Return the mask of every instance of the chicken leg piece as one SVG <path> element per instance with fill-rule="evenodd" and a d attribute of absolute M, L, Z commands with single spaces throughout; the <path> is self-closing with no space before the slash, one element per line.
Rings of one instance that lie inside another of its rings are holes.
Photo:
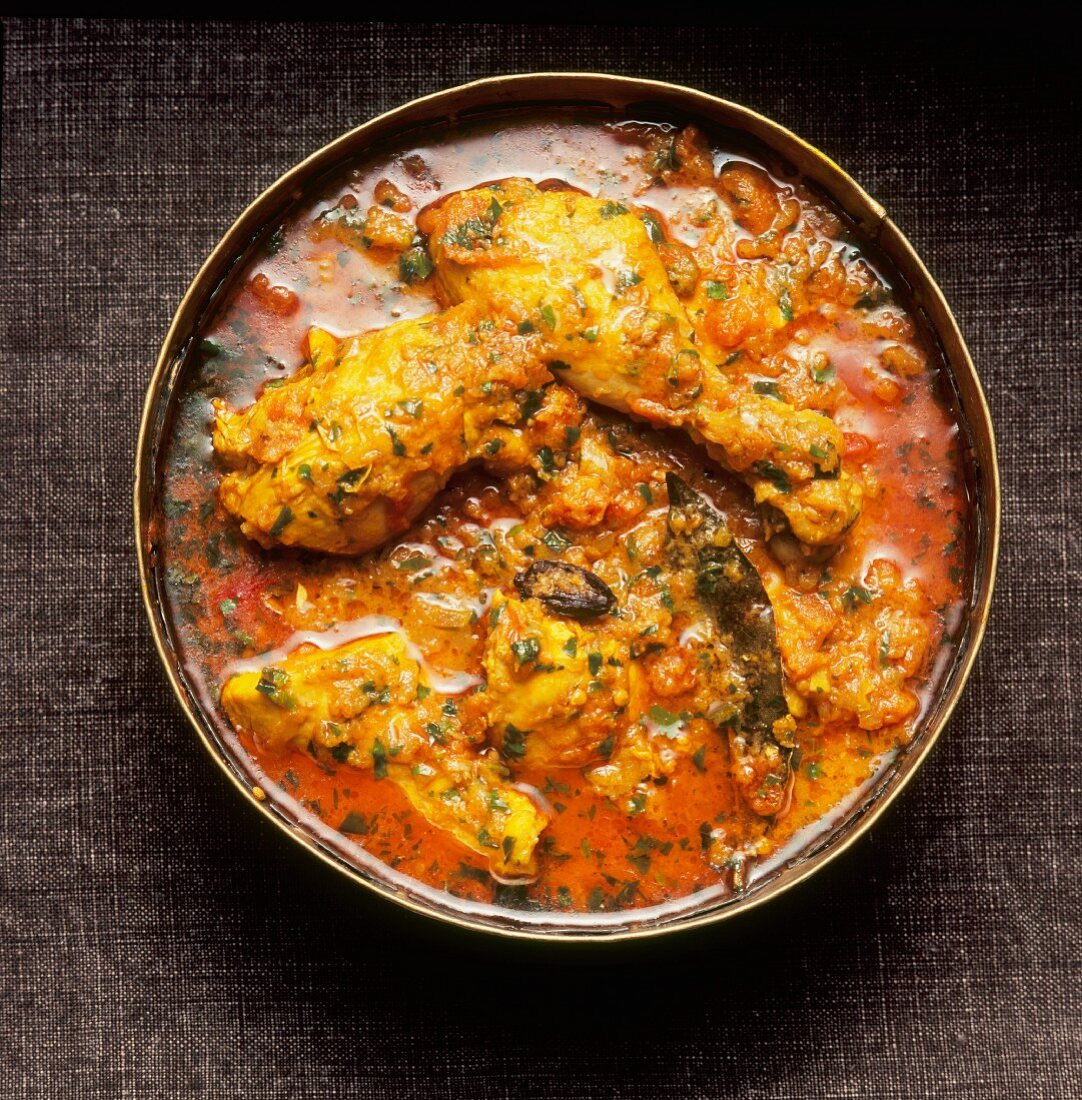
<path fill-rule="evenodd" d="M 243 533 L 265 546 L 281 544 L 339 553 L 362 553 L 410 526 L 458 468 L 485 454 L 485 447 L 529 416 L 539 388 L 552 380 L 541 353 L 543 339 L 506 320 L 493 320 L 483 304 L 467 303 L 434 316 L 405 321 L 342 341 L 317 328 L 308 334 L 309 360 L 291 379 L 265 392 L 248 410 L 235 411 L 218 401 L 213 441 L 217 454 L 234 469 L 222 479 L 219 492 L 224 508 L 241 519 Z"/>
<path fill-rule="evenodd" d="M 389 632 L 331 648 L 299 651 L 256 670 L 240 672 L 229 679 L 222 689 L 222 705 L 236 728 L 247 731 L 271 747 L 281 748 L 291 743 L 321 751 L 338 764 L 367 769 L 399 786 L 417 811 L 433 826 L 451 833 L 460 843 L 488 859 L 491 872 L 502 880 L 527 880 L 536 873 L 535 847 L 549 819 L 528 796 L 511 785 L 497 752 L 472 745 L 458 716 L 448 713 L 443 696 L 426 689 L 425 673 L 401 635 Z"/>
<path fill-rule="evenodd" d="M 837 543 L 859 516 L 862 492 L 859 483 L 842 469 L 843 435 L 830 419 L 732 384 L 717 367 L 700 358 L 694 332 L 643 221 L 621 204 L 568 190 L 542 190 L 527 180 L 511 180 L 454 194 L 422 214 L 417 224 L 428 234 L 440 289 L 449 302 L 481 302 L 493 317 L 510 318 L 520 331 L 542 336 L 546 358 L 555 375 L 591 399 L 659 426 L 683 428 L 706 446 L 714 458 L 747 480 L 757 501 L 780 512 L 797 538 L 809 545 Z"/>

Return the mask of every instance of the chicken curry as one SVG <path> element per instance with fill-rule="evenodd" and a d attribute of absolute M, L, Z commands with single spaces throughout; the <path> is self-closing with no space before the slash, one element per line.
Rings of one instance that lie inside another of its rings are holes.
<path fill-rule="evenodd" d="M 958 634 L 971 551 L 960 433 L 938 361 L 883 265 L 821 197 L 768 162 L 687 127 L 568 114 L 515 114 L 419 135 L 349 168 L 273 226 L 201 336 L 197 368 L 170 431 L 158 545 L 187 672 L 271 792 L 407 879 L 469 902 L 590 914 L 646 908 L 704 892 L 740 893 L 770 864 L 810 844 L 913 736 Z"/>

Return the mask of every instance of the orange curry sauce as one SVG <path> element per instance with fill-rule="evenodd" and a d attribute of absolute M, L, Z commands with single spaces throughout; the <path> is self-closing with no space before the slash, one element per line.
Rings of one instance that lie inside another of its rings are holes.
<path fill-rule="evenodd" d="M 715 182 L 684 179 L 672 156 L 676 131 L 659 124 L 614 124 L 600 117 L 514 115 L 418 137 L 351 167 L 274 228 L 202 333 L 195 371 L 181 398 L 165 452 L 160 543 L 170 607 L 188 676 L 230 737 L 217 697 L 231 663 L 282 647 L 299 629 L 320 630 L 372 613 L 396 617 L 435 668 L 479 671 L 486 592 L 470 591 L 480 610 L 465 623 L 438 622 L 438 600 L 417 606 L 417 591 L 441 593 L 439 561 L 453 547 L 493 539 L 510 558 L 498 581 L 508 593 L 516 564 L 550 553 L 536 543 L 503 487 L 476 469 L 455 478 L 416 530 L 359 560 L 260 548 L 244 538 L 216 501 L 219 467 L 210 448 L 211 401 L 219 397 L 240 408 L 303 362 L 305 333 L 315 324 L 342 336 L 439 310 L 431 280 L 402 281 L 397 253 L 312 230 L 318 216 L 342 203 L 367 211 L 382 180 L 409 199 L 407 218 L 452 191 L 515 175 L 559 181 L 653 212 L 667 237 L 696 249 L 711 213 L 735 220 L 735 246 L 725 268 L 800 268 L 800 256 L 818 255 L 821 275 L 782 297 L 772 325 L 764 328 L 753 282 L 742 303 L 717 295 L 694 321 L 760 391 L 830 413 L 847 435 L 846 465 L 866 486 L 864 513 L 837 556 L 817 566 L 784 565 L 768 547 L 749 492 L 686 441 L 605 413 L 598 418 L 629 433 L 638 465 L 625 490 L 617 538 L 665 506 L 639 485 L 663 487 L 665 469 L 676 469 L 721 506 L 774 600 L 787 671 L 812 701 L 800 703 L 794 788 L 788 811 L 768 828 L 762 856 L 793 851 L 839 816 L 849 800 L 913 734 L 960 620 L 970 555 L 967 495 L 959 461 L 965 440 L 950 409 L 940 368 L 880 269 L 821 198 L 744 153 L 712 144 Z M 264 787 L 412 879 L 475 901 L 591 912 L 645 907 L 728 883 L 728 872 L 703 858 L 703 830 L 730 829 L 738 836 L 749 813 L 731 789 L 725 739 L 718 735 L 651 792 L 648 812 L 633 813 L 602 798 L 576 769 L 515 769 L 514 779 L 539 791 L 554 814 L 540 848 L 541 875 L 532 885 L 499 885 L 478 856 L 424 821 L 393 783 L 346 765 L 334 766 L 299 747 L 269 753 L 242 730 L 238 735 Z M 902 722 L 878 696 L 861 711 L 860 687 L 838 688 L 839 706 L 817 706 L 813 696 L 843 682 L 846 663 L 887 671 L 914 663 L 890 690 L 921 702 Z M 917 581 L 903 602 L 914 633 L 902 642 L 873 624 L 878 589 Z M 784 613 L 819 599 L 841 623 L 827 638 Z M 894 564 L 887 577 L 868 571 L 876 559 Z M 792 213 L 779 233 L 777 207 Z M 401 568 L 421 556 L 430 565 Z M 762 181 L 771 193 L 763 213 Z"/>

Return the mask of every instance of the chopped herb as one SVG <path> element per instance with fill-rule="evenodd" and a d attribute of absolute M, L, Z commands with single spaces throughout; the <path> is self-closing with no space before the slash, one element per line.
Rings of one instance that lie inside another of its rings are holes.
<path fill-rule="evenodd" d="M 659 244 L 665 242 L 665 235 L 658 218 L 651 213 L 642 213 L 640 217 L 645 227 L 650 240 L 655 244 Z"/>
<path fill-rule="evenodd" d="M 503 741 L 503 752 L 512 759 L 520 760 L 524 757 L 526 750 L 525 740 L 529 732 L 521 730 L 511 724 L 507 724 Z"/>
<path fill-rule="evenodd" d="M 528 319 L 518 323 L 517 330 L 520 335 L 525 335 L 535 331 L 535 327 Z"/>
<path fill-rule="evenodd" d="M 400 256 L 398 268 L 400 280 L 408 285 L 427 279 L 432 273 L 434 269 L 433 263 L 424 247 L 417 245 L 408 249 Z"/>
<path fill-rule="evenodd" d="M 532 637 L 518 640 L 511 643 L 511 649 L 519 666 L 535 661 L 540 654 L 541 645 L 539 639 Z"/>
<path fill-rule="evenodd" d="M 278 516 L 268 533 L 270 537 L 275 538 L 279 537 L 285 529 L 294 519 L 294 514 L 288 506 L 283 506 L 280 511 Z"/>
<path fill-rule="evenodd" d="M 708 280 L 705 284 L 706 294 L 709 299 L 719 301 L 727 300 L 730 295 L 728 287 L 723 283 L 718 281 Z"/>
<path fill-rule="evenodd" d="M 312 480 L 311 466 L 305 463 L 298 466 L 296 470 L 296 474 L 299 479 L 310 483 Z"/>
<path fill-rule="evenodd" d="M 673 713 L 666 708 L 658 704 L 653 704 L 649 709 L 648 713 L 650 718 L 656 725 L 670 729 L 680 724 L 681 720 L 679 715 Z"/>
<path fill-rule="evenodd" d="M 706 753 L 706 745 L 704 744 L 693 754 L 692 759 L 694 765 L 699 772 L 704 772 L 707 770 L 705 761 Z"/>
<path fill-rule="evenodd" d="M 387 775 L 387 751 L 378 737 L 375 741 L 371 750 L 374 766 L 374 776 L 376 780 L 383 780 Z"/>
<path fill-rule="evenodd" d="M 328 495 L 329 499 L 336 505 L 340 504 L 346 494 L 354 492 L 366 479 L 372 467 L 360 467 L 346 471 L 336 479 L 336 490 Z"/>
<path fill-rule="evenodd" d="M 603 660 L 601 652 L 593 651 L 588 656 L 588 667 L 591 675 L 595 677 L 598 675 L 602 667 Z"/>
<path fill-rule="evenodd" d="M 620 271 L 616 281 L 616 290 L 618 294 L 625 290 L 642 282 L 642 277 L 636 272 L 632 270 Z"/>
<path fill-rule="evenodd" d="M 266 666 L 261 671 L 261 677 L 256 686 L 256 690 L 268 696 L 273 696 L 289 683 L 289 675 L 282 669 L 271 666 Z"/>
<path fill-rule="evenodd" d="M 836 375 L 836 368 L 832 361 L 828 361 L 824 367 L 814 367 L 812 371 L 814 382 L 822 384 L 832 381 Z"/>
<path fill-rule="evenodd" d="M 395 456 L 402 456 L 406 454 L 406 447 L 400 440 L 393 428 L 387 426 L 386 430 L 392 441 L 392 451 Z"/>
<path fill-rule="evenodd" d="M 417 572 L 432 565 L 432 560 L 423 554 L 417 552 L 404 559 L 395 562 L 395 566 L 398 570 L 409 573 Z"/>
<path fill-rule="evenodd" d="M 471 251 L 478 245 L 490 243 L 492 234 L 491 213 L 492 209 L 490 205 L 487 219 L 469 218 L 458 226 L 444 234 L 440 243 L 453 244 Z"/>
<path fill-rule="evenodd" d="M 788 290 L 784 290 L 778 298 L 778 305 L 784 321 L 789 322 L 793 321 L 794 315 L 790 295 Z"/>
<path fill-rule="evenodd" d="M 502 448 L 504 442 L 500 439 L 494 439 L 485 444 L 485 451 L 488 455 L 493 456 Z"/>
<path fill-rule="evenodd" d="M 554 330 L 556 326 L 556 319 L 554 311 L 551 305 L 545 304 L 539 310 L 542 319 L 550 330 Z"/>
<path fill-rule="evenodd" d="M 542 446 L 538 452 L 538 457 L 542 470 L 546 473 L 550 473 L 554 472 L 555 468 L 554 456 L 552 450 L 547 446 Z"/>
<path fill-rule="evenodd" d="M 672 137 L 667 144 L 655 150 L 651 162 L 651 170 L 657 173 L 663 172 L 667 170 L 678 171 L 681 166 L 676 151 L 676 138 Z"/>
<path fill-rule="evenodd" d="M 543 391 L 529 390 L 531 391 L 524 391 L 522 398 L 521 413 L 523 419 L 528 420 L 532 418 L 540 409 L 542 405 L 544 396 Z"/>
<path fill-rule="evenodd" d="M 366 835 L 370 832 L 371 824 L 369 820 L 361 813 L 354 811 L 350 811 L 343 820 L 339 827 L 340 832 L 358 835 Z"/>
<path fill-rule="evenodd" d="M 637 852 L 633 849 L 627 856 L 627 860 L 636 870 L 639 875 L 645 875 L 649 872 L 651 863 L 651 856 L 649 852 Z"/>
<path fill-rule="evenodd" d="M 559 531 L 555 529 L 546 532 L 541 541 L 551 550 L 555 553 L 560 553 L 566 550 L 574 543 Z"/>
<path fill-rule="evenodd" d="M 223 615 L 230 615 L 236 610 L 237 604 L 236 600 L 232 598 L 226 598 L 220 601 L 219 608 Z"/>
<path fill-rule="evenodd" d="M 857 585 L 850 585 L 842 596 L 842 602 L 846 611 L 852 613 L 862 604 L 866 605 L 871 603 L 873 599 L 873 593 L 864 587 Z"/>
<path fill-rule="evenodd" d="M 781 493 L 791 493 L 792 485 L 786 472 L 772 462 L 765 460 L 755 461 L 753 468 L 760 476 L 772 482 Z"/>
<path fill-rule="evenodd" d="M 772 397 L 776 399 L 781 399 L 781 395 L 778 389 L 777 382 L 760 380 L 753 382 L 753 391 L 758 394 Z"/>
<path fill-rule="evenodd" d="M 654 499 L 652 491 L 649 485 L 645 483 L 639 483 L 637 488 L 640 495 L 647 505 L 653 505 Z"/>
<path fill-rule="evenodd" d="M 284 242 L 285 230 L 285 224 L 278 226 L 269 236 L 267 242 L 267 254 L 273 256 L 280 250 Z"/>
<path fill-rule="evenodd" d="M 423 401 L 419 399 L 406 399 L 398 402 L 398 406 L 402 408 L 406 413 L 415 419 L 419 419 L 422 413 L 423 407 Z"/>
<path fill-rule="evenodd" d="M 602 219 L 608 220 L 614 217 L 627 214 L 628 210 L 625 206 L 618 202 L 614 201 L 606 201 L 600 208 L 599 212 Z"/>

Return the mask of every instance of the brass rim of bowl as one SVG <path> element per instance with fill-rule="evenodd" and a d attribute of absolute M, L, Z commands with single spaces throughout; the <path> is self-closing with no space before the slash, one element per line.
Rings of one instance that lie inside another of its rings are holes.
<path fill-rule="evenodd" d="M 373 892 L 413 911 L 461 927 L 507 937 L 546 941 L 597 942 L 654 936 L 715 923 L 751 909 L 789 890 L 846 850 L 866 832 L 904 788 L 931 749 L 953 711 L 973 667 L 988 620 L 1000 539 L 1000 484 L 991 416 L 972 360 L 944 295 L 886 211 L 825 154 L 773 121 L 736 103 L 666 82 L 601 74 L 568 72 L 509 75 L 484 79 L 422 97 L 381 115 L 335 139 L 286 172 L 243 211 L 205 261 L 181 301 L 165 339 L 146 393 L 137 445 L 134 493 L 134 518 L 141 589 L 155 645 L 178 702 L 209 753 L 249 802 L 312 854 Z M 366 875 L 268 802 L 266 793 L 242 774 L 241 767 L 212 736 L 213 724 L 186 688 L 155 584 L 153 516 L 158 484 L 157 452 L 192 336 L 232 270 L 246 259 L 253 241 L 317 178 L 369 147 L 409 130 L 490 115 L 501 110 L 558 107 L 601 108 L 621 117 L 677 115 L 734 131 L 763 145 L 828 196 L 886 256 L 907 284 L 907 306 L 923 317 L 929 335 L 937 342 L 954 389 L 954 406 L 969 437 L 968 465 L 973 479 L 970 517 L 975 548 L 968 620 L 940 694 L 911 743 L 876 781 L 859 806 L 808 850 L 801 851 L 746 895 L 733 895 L 703 912 L 691 910 L 658 925 L 636 924 L 636 910 L 626 911 L 627 927 L 560 927 L 557 913 L 548 927 L 517 926 L 518 911 L 508 908 L 505 923 L 486 923 L 420 900 Z"/>

